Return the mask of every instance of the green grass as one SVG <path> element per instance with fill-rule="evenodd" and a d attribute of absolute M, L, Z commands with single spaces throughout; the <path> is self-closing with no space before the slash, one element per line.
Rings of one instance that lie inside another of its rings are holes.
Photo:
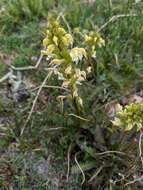
<path fill-rule="evenodd" d="M 71 31 L 78 27 L 81 32 L 89 30 L 97 30 L 114 15 L 127 14 L 137 14 L 137 17 L 126 17 L 120 18 L 110 23 L 100 31 L 101 35 L 105 40 L 106 46 L 97 51 L 97 57 L 94 63 L 94 71 L 80 92 L 84 100 L 84 112 L 85 118 L 92 119 L 91 123 L 82 122 L 82 127 L 80 137 L 76 139 L 76 144 L 71 156 L 71 166 L 75 165 L 74 157 L 75 153 L 81 151 L 77 158 L 83 167 L 87 164 L 91 163 L 92 167 L 87 169 L 86 175 L 86 179 L 90 179 L 91 175 L 94 175 L 96 170 L 104 163 L 108 167 L 103 169 L 102 174 L 98 176 L 96 181 L 91 184 L 86 183 L 81 187 L 82 178 L 78 169 L 75 167 L 76 174 L 72 174 L 68 183 L 65 182 L 67 162 L 67 153 L 70 142 L 75 136 L 77 124 L 74 117 L 67 118 L 66 115 L 74 109 L 68 106 L 65 101 L 64 107 L 66 111 L 64 117 L 61 113 L 60 105 L 56 98 L 59 94 L 59 91 L 54 89 L 45 89 L 41 94 L 36 106 L 36 110 L 33 114 L 31 119 L 24 132 L 23 136 L 20 136 L 20 130 L 24 123 L 31 106 L 32 101 L 35 96 L 35 91 L 29 91 L 31 97 L 23 102 L 16 103 L 8 96 L 3 94 L 3 88 L 9 93 L 6 88 L 7 84 L 0 84 L 0 121 L 4 119 L 4 126 L 6 130 L 0 129 L 0 134 L 5 134 L 0 141 L 0 153 L 5 158 L 1 160 L 0 169 L 0 189 L 10 189 L 11 186 L 14 190 L 32 190 L 33 187 L 37 190 L 52 190 L 56 189 L 53 179 L 61 181 L 58 187 L 67 190 L 94 189 L 98 187 L 100 190 L 105 184 L 108 189 L 121 190 L 124 184 L 119 183 L 115 187 L 112 183 L 110 189 L 106 183 L 110 177 L 118 179 L 118 173 L 121 173 L 125 165 L 130 165 L 132 161 L 121 157 L 116 158 L 116 156 L 102 158 L 94 157 L 94 151 L 116 150 L 118 144 L 115 140 L 119 133 L 111 135 L 110 129 L 111 124 L 105 112 L 105 104 L 113 100 L 119 101 L 128 94 L 133 94 L 141 91 L 143 86 L 142 80 L 143 66 L 143 56 L 142 52 L 143 36 L 143 2 L 135 4 L 134 0 L 127 0 L 114 1 L 111 7 L 108 0 L 96 0 L 93 5 L 89 5 L 73 0 L 61 0 L 57 1 L 51 0 L 2 0 L 0 4 L 3 9 L 0 15 L 0 55 L 10 56 L 10 63 L 15 66 L 19 67 L 35 65 L 42 48 L 42 42 L 46 28 L 47 17 L 52 15 L 57 18 L 62 11 Z M 23 73 L 23 76 L 36 86 L 40 85 L 46 73 L 44 69 L 47 65 L 44 60 L 40 69 L 33 72 L 28 71 Z M 48 172 L 49 182 L 39 175 L 35 169 L 40 160 L 50 158 L 50 168 Z M 2 77 L 7 72 L 9 68 L 0 56 L 0 76 Z M 81 38 L 78 34 L 74 34 L 78 45 L 81 44 Z M 126 188 L 129 190 L 139 190 L 136 184 Z M 64 126 L 65 130 L 53 130 L 49 131 L 49 128 L 59 128 Z M 51 79 L 48 84 L 58 84 L 58 81 Z M 60 18 L 62 24 L 67 31 L 67 24 Z M 133 156 L 137 154 L 138 147 L 136 146 Z M 133 180 L 131 174 L 127 180 Z M 1 167 L 5 174 L 1 175 Z M 100 130 L 98 126 L 101 126 Z M 28 82 L 26 81 L 28 87 Z"/>

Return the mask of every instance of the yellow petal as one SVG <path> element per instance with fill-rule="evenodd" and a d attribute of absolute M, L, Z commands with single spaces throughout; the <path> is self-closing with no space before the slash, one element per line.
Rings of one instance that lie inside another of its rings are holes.
<path fill-rule="evenodd" d="M 68 66 L 65 70 L 65 74 L 71 74 L 72 70 L 71 64 L 70 66 Z"/>
<path fill-rule="evenodd" d="M 49 41 L 46 37 L 43 41 L 43 45 L 45 46 L 49 45 Z"/>
<path fill-rule="evenodd" d="M 58 32 L 62 35 L 66 34 L 66 30 L 65 32 L 64 28 L 60 27 L 58 28 Z"/>
<path fill-rule="evenodd" d="M 92 41 L 92 37 L 87 35 L 85 35 L 84 39 L 87 44 L 89 42 Z"/>
<path fill-rule="evenodd" d="M 67 39 L 68 43 L 72 45 L 73 43 L 73 38 L 70 34 L 66 34 L 65 37 Z"/>
<path fill-rule="evenodd" d="M 50 63 L 49 65 L 59 65 L 63 63 L 64 63 L 64 59 L 53 59 Z"/>
<path fill-rule="evenodd" d="M 52 44 L 48 46 L 47 49 L 47 53 L 51 54 L 51 52 L 52 54 L 55 49 L 55 46 Z"/>
<path fill-rule="evenodd" d="M 54 36 L 53 39 L 54 43 L 58 46 L 58 40 L 57 36 Z"/>

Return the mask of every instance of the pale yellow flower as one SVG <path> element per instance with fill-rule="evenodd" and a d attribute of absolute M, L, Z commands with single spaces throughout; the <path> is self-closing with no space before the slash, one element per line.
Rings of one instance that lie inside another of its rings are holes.
<path fill-rule="evenodd" d="M 134 128 L 136 128 L 137 131 L 141 129 L 142 128 L 143 120 L 143 104 L 141 103 L 132 103 L 128 105 L 127 104 L 124 108 L 120 105 L 117 105 L 116 108 L 116 116 L 112 122 L 114 126 L 116 126 L 122 128 L 126 131 L 128 131 Z"/>
<path fill-rule="evenodd" d="M 75 76 L 76 76 L 78 81 L 84 81 L 86 78 L 86 72 L 84 71 L 79 70 L 81 69 L 75 69 Z"/>
<path fill-rule="evenodd" d="M 43 41 L 43 45 L 45 46 L 49 45 L 50 42 L 48 38 L 45 38 Z"/>
<path fill-rule="evenodd" d="M 64 45 L 68 47 L 68 46 L 73 44 L 73 39 L 71 35 L 69 34 L 67 34 L 62 37 L 62 41 L 64 44 Z"/>
<path fill-rule="evenodd" d="M 61 35 L 65 35 L 66 33 L 67 32 L 63 29 L 65 28 L 60 27 L 59 26 L 58 31 Z"/>
<path fill-rule="evenodd" d="M 63 80 L 62 87 L 68 88 L 67 87 L 69 86 L 70 82 L 71 81 L 66 80 L 64 82 Z"/>
<path fill-rule="evenodd" d="M 98 43 L 99 47 L 105 46 L 105 40 L 102 38 L 100 38 Z"/>
<path fill-rule="evenodd" d="M 76 33 L 79 33 L 80 32 L 80 28 L 78 27 L 77 27 L 72 30 Z"/>
<path fill-rule="evenodd" d="M 84 56 L 86 58 L 87 57 L 86 52 L 84 48 L 80 48 L 76 47 L 72 49 L 71 48 L 70 55 L 71 57 L 73 62 L 77 63 L 83 59 Z"/>
<path fill-rule="evenodd" d="M 52 54 L 54 52 L 55 48 L 56 47 L 52 44 L 48 46 L 47 49 L 47 54 Z"/>
<path fill-rule="evenodd" d="M 86 68 L 86 70 L 88 74 L 91 73 L 92 67 L 90 66 Z"/>
<path fill-rule="evenodd" d="M 72 70 L 72 66 L 70 64 L 65 70 L 65 74 L 68 74 L 66 75 L 71 74 Z"/>
<path fill-rule="evenodd" d="M 85 35 L 84 39 L 87 44 L 89 42 L 92 41 L 92 37 L 87 35 Z"/>

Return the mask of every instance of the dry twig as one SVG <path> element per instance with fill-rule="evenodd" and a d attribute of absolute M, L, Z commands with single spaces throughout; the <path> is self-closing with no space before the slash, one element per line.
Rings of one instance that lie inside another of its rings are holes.
<path fill-rule="evenodd" d="M 72 114 L 69 114 L 67 115 L 75 117 L 81 120 L 89 122 L 91 120 L 86 119 L 82 117 L 71 113 Z"/>
<path fill-rule="evenodd" d="M 141 160 L 142 166 L 143 168 L 143 163 L 142 150 L 142 143 L 143 131 L 140 135 L 139 140 L 139 156 Z"/>
<path fill-rule="evenodd" d="M 68 149 L 67 158 L 67 173 L 66 178 L 67 182 L 68 182 L 70 170 L 70 156 L 73 145 L 73 142 L 72 142 L 69 147 Z"/>
<path fill-rule="evenodd" d="M 70 91 L 66 88 L 58 86 L 48 85 L 44 85 L 43 88 L 50 88 L 57 89 L 64 90 L 69 92 Z M 37 88 L 36 86 L 33 90 L 32 88 L 32 91 L 35 91 L 39 89 L 41 87 L 39 86 Z"/>
<path fill-rule="evenodd" d="M 101 26 L 98 31 L 99 32 L 104 29 L 107 25 L 119 19 L 119 18 L 130 17 L 135 17 L 139 15 L 135 14 L 121 14 L 119 15 L 115 15 L 109 19 L 106 23 Z"/>
<path fill-rule="evenodd" d="M 27 119 L 24 125 L 24 126 L 21 131 L 21 135 L 22 135 L 24 131 L 26 126 L 30 119 L 34 110 L 36 103 L 40 94 L 42 90 L 44 85 L 45 85 L 47 81 L 50 77 L 52 75 L 52 71 L 50 71 L 45 78 L 40 87 L 34 100 L 29 114 Z"/>
<path fill-rule="evenodd" d="M 35 66 L 19 67 L 17 67 L 11 66 L 12 70 L 19 71 L 31 70 L 36 69 L 38 68 L 42 60 L 43 56 L 43 54 L 41 54 Z"/>
<path fill-rule="evenodd" d="M 78 164 L 77 155 L 80 153 L 76 153 L 75 156 L 75 161 L 82 174 L 83 177 L 81 185 L 83 185 L 85 181 L 85 175 L 79 163 Z"/>
<path fill-rule="evenodd" d="M 96 178 L 98 174 L 102 171 L 103 167 L 104 166 L 101 166 L 94 175 L 90 178 L 88 182 L 91 183 L 93 180 L 94 179 Z"/>
<path fill-rule="evenodd" d="M 127 186 L 133 184 L 137 182 L 141 182 L 139 181 L 143 180 L 143 174 L 142 176 L 131 181 L 130 181 L 124 185 Z"/>

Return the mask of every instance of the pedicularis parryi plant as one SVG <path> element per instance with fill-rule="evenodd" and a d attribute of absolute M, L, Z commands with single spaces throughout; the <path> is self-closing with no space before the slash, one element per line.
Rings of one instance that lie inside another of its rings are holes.
<path fill-rule="evenodd" d="M 116 115 L 113 121 L 112 120 L 113 125 L 117 127 L 126 130 L 124 131 L 129 131 L 133 129 L 133 128 L 137 130 L 138 131 L 142 128 L 143 124 L 143 103 L 132 103 L 128 105 L 127 105 L 123 108 L 119 103 L 116 110 Z"/>
<path fill-rule="evenodd" d="M 44 50 L 42 50 L 42 53 L 47 56 L 47 59 L 49 63 L 49 67 L 48 70 L 57 77 L 60 82 L 61 80 L 61 87 L 66 88 L 69 93 L 65 96 L 61 98 L 68 98 L 73 104 L 73 101 L 77 111 L 78 115 L 79 114 L 81 109 L 83 106 L 83 101 L 80 95 L 79 91 L 78 86 L 82 84 L 86 79 L 87 74 L 91 72 L 91 65 L 88 64 L 88 60 L 91 58 L 95 58 L 96 52 L 96 48 L 101 46 L 104 45 L 104 41 L 99 34 L 95 32 L 91 32 L 87 34 L 84 35 L 83 43 L 83 47 L 74 47 L 75 42 L 73 37 L 72 34 L 66 32 L 64 28 L 60 26 L 59 22 L 54 20 L 50 20 L 47 27 L 46 36 L 44 40 L 43 39 Z"/>

